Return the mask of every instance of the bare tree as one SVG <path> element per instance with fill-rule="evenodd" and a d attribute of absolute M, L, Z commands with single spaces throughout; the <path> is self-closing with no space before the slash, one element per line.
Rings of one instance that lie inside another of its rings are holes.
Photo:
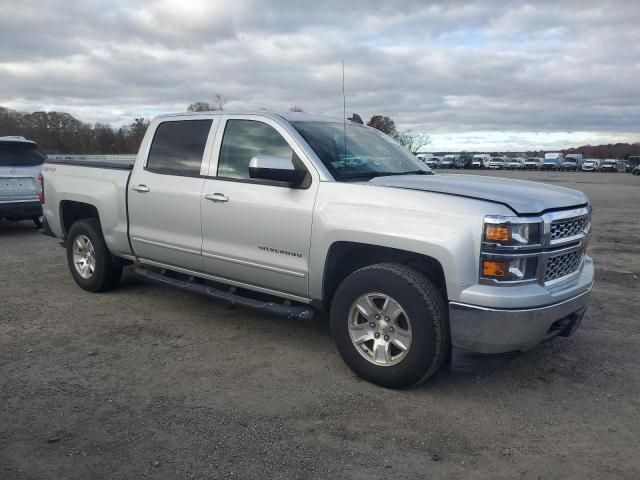
<path fill-rule="evenodd" d="M 227 98 L 219 94 L 216 94 L 213 101 L 214 105 L 214 109 L 220 111 L 224 110 L 224 108 L 228 101 Z"/>
<path fill-rule="evenodd" d="M 304 112 L 304 109 L 300 106 L 296 104 L 295 104 L 289 108 L 289 111 L 292 112 Z"/>
<path fill-rule="evenodd" d="M 414 155 L 420 151 L 420 149 L 426 146 L 432 142 L 429 136 L 425 134 L 419 133 L 413 133 L 409 130 L 401 133 L 398 133 L 394 136 L 395 140 L 409 150 Z"/>
<path fill-rule="evenodd" d="M 396 135 L 397 132 L 394 120 L 387 116 L 379 115 L 373 115 L 370 119 L 367 125 L 380 131 L 388 135 L 392 136 Z"/>
<path fill-rule="evenodd" d="M 228 100 L 220 94 L 216 94 L 212 102 L 207 102 L 201 101 L 195 102 L 189 105 L 187 109 L 188 112 L 195 112 L 218 111 L 223 111 Z"/>

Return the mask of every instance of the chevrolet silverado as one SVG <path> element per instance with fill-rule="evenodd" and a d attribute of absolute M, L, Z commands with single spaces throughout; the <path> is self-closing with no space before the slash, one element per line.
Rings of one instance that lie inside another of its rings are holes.
<path fill-rule="evenodd" d="M 63 241 L 70 272 L 78 286 L 93 293 L 108 290 L 118 283 L 124 266 L 130 264 L 145 278 L 252 308 L 296 318 L 309 318 L 315 310 L 326 310 L 338 352 L 356 374 L 381 386 L 400 387 L 415 384 L 435 374 L 451 357 L 452 349 L 489 354 L 525 351 L 552 337 L 572 335 L 584 316 L 594 276 L 593 262 L 586 252 L 591 226 L 591 203 L 582 192 L 540 183 L 469 175 L 436 174 L 388 136 L 366 126 L 303 113 L 257 113 L 214 112 L 158 116 L 151 122 L 133 165 L 49 160 L 43 171 L 44 230 Z"/>

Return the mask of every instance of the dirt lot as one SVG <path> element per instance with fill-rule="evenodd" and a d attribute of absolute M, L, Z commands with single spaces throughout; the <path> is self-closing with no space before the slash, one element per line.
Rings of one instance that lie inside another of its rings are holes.
<path fill-rule="evenodd" d="M 579 189 L 589 194 L 594 206 L 594 235 L 589 249 L 598 267 L 593 303 L 580 330 L 571 339 L 557 339 L 494 369 L 471 373 L 444 373 L 418 389 L 388 391 L 355 378 L 336 355 L 325 319 L 302 322 L 267 316 L 169 288 L 148 284 L 128 272 L 118 290 L 100 296 L 84 292 L 75 285 L 67 270 L 64 253 L 55 240 L 36 233 L 30 222 L 0 224 L 0 478 L 98 479 L 103 478 L 378 478 L 551 479 L 559 478 L 640 479 L 640 261 L 640 178 L 629 175 L 500 172 L 496 175 L 534 179 Z"/>

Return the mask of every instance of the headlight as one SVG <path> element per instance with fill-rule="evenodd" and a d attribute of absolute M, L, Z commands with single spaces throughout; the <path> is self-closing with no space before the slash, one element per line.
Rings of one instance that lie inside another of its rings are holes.
<path fill-rule="evenodd" d="M 484 222 L 484 227 L 483 242 L 497 248 L 503 247 L 522 248 L 539 246 L 542 242 L 542 219 L 538 217 L 517 217 L 495 216 L 486 216 Z"/>
<path fill-rule="evenodd" d="M 485 254 L 481 256 L 480 267 L 480 276 L 485 279 L 509 282 L 514 282 L 530 280 L 536 278 L 537 264 L 538 260 L 537 256 L 531 256 L 521 257 L 523 256 L 511 257 Z"/>

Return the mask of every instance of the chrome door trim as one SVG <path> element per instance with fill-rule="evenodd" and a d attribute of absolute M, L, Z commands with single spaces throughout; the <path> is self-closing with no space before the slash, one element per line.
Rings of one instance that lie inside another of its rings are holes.
<path fill-rule="evenodd" d="M 142 258 L 138 258 L 138 263 L 162 268 L 184 274 L 226 284 L 228 285 L 268 294 L 287 299 L 293 300 L 302 303 L 309 304 L 311 303 L 311 299 L 291 294 L 254 285 L 236 281 L 204 273 L 157 262 Z"/>
<path fill-rule="evenodd" d="M 304 278 L 306 276 L 304 273 L 280 268 L 258 263 L 233 258 L 205 252 L 201 253 L 205 257 L 224 261 L 237 264 L 253 267 L 284 274 L 300 278 Z"/>

